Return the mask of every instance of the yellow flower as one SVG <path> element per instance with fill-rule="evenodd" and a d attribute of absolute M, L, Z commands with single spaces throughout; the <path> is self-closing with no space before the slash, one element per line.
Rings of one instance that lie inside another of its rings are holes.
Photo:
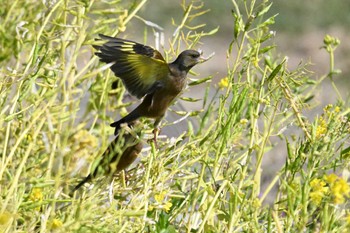
<path fill-rule="evenodd" d="M 317 178 L 313 179 L 310 183 L 310 185 L 313 190 L 317 190 L 326 185 L 326 183 L 320 179 Z"/>
<path fill-rule="evenodd" d="M 345 199 L 344 196 L 338 193 L 334 193 L 333 196 L 333 203 L 336 204 L 340 204 L 344 203 Z"/>
<path fill-rule="evenodd" d="M 321 202 L 324 196 L 325 195 L 321 192 L 310 192 L 309 196 L 311 200 L 315 205 L 319 205 Z"/>
<path fill-rule="evenodd" d="M 323 111 L 328 115 L 330 115 L 332 113 L 338 113 L 342 110 L 341 109 L 339 106 L 335 106 L 335 107 L 331 104 L 326 105 L 323 109 Z"/>
<path fill-rule="evenodd" d="M 92 149 L 96 148 L 98 144 L 98 139 L 93 135 L 89 133 L 89 131 L 82 129 L 84 130 L 79 130 L 72 138 L 73 146 L 74 144 L 73 149 L 74 151 L 78 151 L 85 148 Z"/>
<path fill-rule="evenodd" d="M 163 209 L 167 212 L 169 211 L 172 206 L 172 204 L 169 200 L 165 202 L 167 192 L 166 191 L 162 191 L 161 193 L 154 195 L 154 198 L 156 202 L 155 206 L 150 206 L 149 210 L 152 210 L 154 208 Z"/>
<path fill-rule="evenodd" d="M 329 190 L 329 188 L 324 186 L 326 186 L 326 184 L 323 180 L 316 178 L 310 182 L 310 186 L 312 190 L 309 195 L 310 198 L 313 203 L 317 205 L 321 203 L 322 200 L 325 195 Z"/>
<path fill-rule="evenodd" d="M 37 202 L 42 200 L 43 198 L 43 196 L 42 189 L 37 187 L 35 188 L 33 188 L 29 197 L 30 200 L 34 202 Z"/>
<path fill-rule="evenodd" d="M 166 192 L 164 191 L 163 191 L 160 193 L 155 195 L 154 197 L 156 201 L 156 202 L 161 203 L 164 201 Z"/>
<path fill-rule="evenodd" d="M 323 111 L 327 113 L 328 112 L 333 108 L 333 105 L 331 104 L 326 105 L 323 109 Z"/>
<path fill-rule="evenodd" d="M 53 218 L 51 225 L 51 229 L 54 230 L 61 228 L 63 225 L 62 221 L 59 219 L 55 218 L 54 220 Z"/>
<path fill-rule="evenodd" d="M 332 185 L 331 183 L 331 192 L 334 198 L 334 203 L 336 204 L 340 204 L 344 203 L 345 199 L 345 197 L 349 197 L 350 189 L 350 188 L 347 182 L 343 179 L 339 177 L 338 178 Z"/>
<path fill-rule="evenodd" d="M 350 191 L 350 187 L 346 180 L 342 178 L 339 178 L 338 183 L 337 181 L 337 186 L 339 186 L 339 189 L 341 193 L 343 193 L 344 196 L 349 197 Z"/>
<path fill-rule="evenodd" d="M 228 77 L 224 77 L 226 78 L 222 78 L 219 82 L 218 85 L 220 89 L 227 88 L 229 84 L 229 80 Z"/>
<path fill-rule="evenodd" d="M 29 142 L 32 141 L 33 141 L 33 139 L 31 135 L 29 133 L 27 136 L 26 134 L 26 138 Z"/>
<path fill-rule="evenodd" d="M 324 180 L 329 184 L 331 184 L 335 182 L 338 178 L 338 176 L 333 173 L 332 173 L 328 175 L 326 175 L 324 176 Z"/>
<path fill-rule="evenodd" d="M 9 224 L 12 219 L 14 216 L 14 215 L 7 211 L 4 211 L 4 212 L 0 214 L 0 226 L 3 225 L 3 226 Z"/>
<path fill-rule="evenodd" d="M 318 124 L 316 130 L 316 138 L 320 138 L 324 136 L 327 132 L 327 124 L 323 117 L 321 116 L 320 115 L 318 122 Z"/>
<path fill-rule="evenodd" d="M 333 174 L 331 174 L 324 176 L 324 180 L 327 182 L 330 188 L 330 192 L 333 198 L 333 202 L 336 204 L 341 204 L 345 202 L 345 197 L 349 197 L 350 193 L 350 187 L 346 180 L 332 173 Z"/>
<path fill-rule="evenodd" d="M 255 198 L 252 203 L 255 208 L 260 208 L 261 207 L 261 203 L 260 199 L 256 198 Z"/>
<path fill-rule="evenodd" d="M 248 123 L 248 120 L 244 118 L 245 119 L 241 119 L 240 122 L 240 124 L 245 125 Z"/>
<path fill-rule="evenodd" d="M 172 206 L 172 203 L 168 201 L 168 203 L 167 201 L 164 205 L 164 209 L 166 213 L 167 211 L 167 214 Z"/>

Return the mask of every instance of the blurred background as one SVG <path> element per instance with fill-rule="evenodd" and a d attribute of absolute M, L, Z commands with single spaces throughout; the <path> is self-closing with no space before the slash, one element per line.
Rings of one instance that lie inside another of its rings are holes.
<path fill-rule="evenodd" d="M 268 15 L 278 15 L 275 19 L 275 24 L 271 26 L 271 30 L 277 32 L 273 42 L 277 47 L 276 51 L 283 56 L 288 56 L 288 68 L 293 69 L 301 62 L 306 63 L 311 62 L 309 69 L 315 72 L 316 78 L 327 73 L 329 69 L 329 57 L 325 50 L 320 49 L 322 48 L 324 35 L 329 34 L 340 39 L 341 43 L 335 53 L 335 60 L 336 68 L 342 70 L 341 74 L 336 76 L 335 81 L 341 88 L 343 99 L 347 97 L 349 87 L 350 63 L 349 55 L 350 53 L 350 1 L 338 1 L 316 0 L 305 1 L 299 0 L 293 1 L 273 1 Z M 231 14 L 233 7 L 232 2 L 228 0 L 215 1 L 209 0 L 204 0 L 204 9 L 211 9 L 208 13 L 200 17 L 200 21 L 208 26 L 204 29 L 209 31 L 219 26 L 218 33 L 203 40 L 202 48 L 207 55 L 215 51 L 216 55 L 212 60 L 205 65 L 196 67 L 195 70 L 203 76 L 212 75 L 216 78 L 221 78 L 225 76 L 226 64 L 226 51 L 233 36 L 233 18 Z M 172 23 L 173 18 L 178 24 L 181 18 L 178 12 L 182 12 L 180 1 L 154 0 L 146 3 L 141 11 L 139 15 L 146 20 L 150 21 L 164 28 L 165 41 L 171 36 L 175 29 Z M 133 27 L 133 24 L 140 23 L 133 21 L 129 26 L 127 32 L 129 37 L 136 39 L 142 36 L 143 31 L 138 27 Z M 321 98 L 322 102 L 325 101 L 334 102 L 328 95 L 325 99 Z"/>

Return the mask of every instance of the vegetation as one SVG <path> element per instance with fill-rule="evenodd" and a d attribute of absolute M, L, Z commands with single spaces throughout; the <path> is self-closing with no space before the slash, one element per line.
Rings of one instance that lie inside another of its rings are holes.
<path fill-rule="evenodd" d="M 188 89 L 200 84 L 205 90 L 201 111 L 181 112 L 183 120 L 188 120 L 187 130 L 176 138 L 164 138 L 159 140 L 157 149 L 144 138 L 145 146 L 140 161 L 127 175 L 120 173 L 111 186 L 101 177 L 72 198 L 67 194 L 89 170 L 89 165 L 105 150 L 114 131 L 108 125 L 115 120 L 115 112 L 125 113 L 130 101 L 123 98 L 125 93 L 121 82 L 116 90 L 111 90 L 111 85 L 117 78 L 94 56 L 92 45 L 97 34 L 117 35 L 127 30 L 130 21 L 137 19 L 144 23 L 144 43 L 152 33 L 161 38 L 158 25 L 137 15 L 148 0 L 128 2 L 109 0 L 101 2 L 89 1 L 18 1 L 4 3 L 1 9 L 0 42 L 0 70 L 2 78 L 0 82 L 0 232 L 348 232 L 350 227 L 348 170 L 350 159 L 349 133 L 350 129 L 349 104 L 340 97 L 335 104 L 324 106 L 323 114 L 307 118 L 305 111 L 315 105 L 314 97 L 323 81 L 332 81 L 339 72 L 335 68 L 334 51 L 341 41 L 329 35 L 325 36 L 323 47 L 330 57 L 329 73 L 317 79 L 307 70 L 307 64 L 302 64 L 295 70 L 288 70 L 288 58 L 276 55 L 279 51 L 273 44 L 274 33 L 268 29 L 275 22 L 275 16 L 267 15 L 272 4 L 268 1 L 232 1 L 232 41 L 227 50 L 227 66 L 227 76 L 222 78 L 218 84 L 213 84 L 211 76 L 205 78 L 193 72 Z M 169 61 L 179 53 L 180 47 L 195 48 L 203 37 L 215 36 L 217 29 L 205 30 L 207 8 L 200 2 L 182 1 L 182 9 L 182 19 L 174 22 L 174 35 L 166 43 L 165 56 Z M 264 187 L 262 161 L 268 156 L 285 156 L 285 162 Z M 273 150 L 279 144 L 283 144 L 283 152 Z M 184 98 L 188 101 L 199 102 L 193 98 Z M 339 91 L 333 82 L 334 92 Z"/>

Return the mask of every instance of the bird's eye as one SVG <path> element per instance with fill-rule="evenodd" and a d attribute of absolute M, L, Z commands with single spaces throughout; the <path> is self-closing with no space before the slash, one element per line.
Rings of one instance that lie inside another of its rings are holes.
<path fill-rule="evenodd" d="M 191 54 L 191 57 L 194 58 L 198 58 L 199 56 L 199 54 Z"/>

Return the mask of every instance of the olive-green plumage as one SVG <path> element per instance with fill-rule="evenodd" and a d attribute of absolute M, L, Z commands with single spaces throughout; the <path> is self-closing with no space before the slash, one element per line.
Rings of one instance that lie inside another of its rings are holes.
<path fill-rule="evenodd" d="M 132 128 L 129 128 L 123 132 L 118 134 L 116 138 L 112 141 L 108 147 L 97 162 L 97 166 L 93 166 L 91 173 L 86 177 L 72 190 L 72 194 L 83 185 L 87 182 L 91 181 L 94 178 L 101 176 L 107 176 L 111 177 L 115 174 L 125 169 L 131 165 L 135 160 L 141 152 L 143 146 L 141 140 L 141 136 L 143 128 L 139 121 L 135 121 L 128 124 Z"/>
<path fill-rule="evenodd" d="M 114 63 L 111 68 L 115 75 L 121 79 L 129 93 L 139 98 L 143 98 L 143 102 L 125 117 L 118 121 L 111 124 L 112 127 L 115 127 L 115 136 L 123 123 L 129 123 L 141 117 L 155 118 L 155 140 L 156 138 L 156 130 L 168 107 L 184 88 L 186 84 L 186 76 L 190 69 L 197 64 L 204 60 L 200 57 L 201 53 L 195 50 L 186 50 L 181 53 L 173 63 L 166 63 L 162 55 L 156 50 L 148 46 L 144 45 L 128 40 L 106 36 L 100 34 L 101 39 L 108 41 L 100 46 L 93 46 L 100 52 L 95 52 L 102 62 L 109 63 Z"/>

